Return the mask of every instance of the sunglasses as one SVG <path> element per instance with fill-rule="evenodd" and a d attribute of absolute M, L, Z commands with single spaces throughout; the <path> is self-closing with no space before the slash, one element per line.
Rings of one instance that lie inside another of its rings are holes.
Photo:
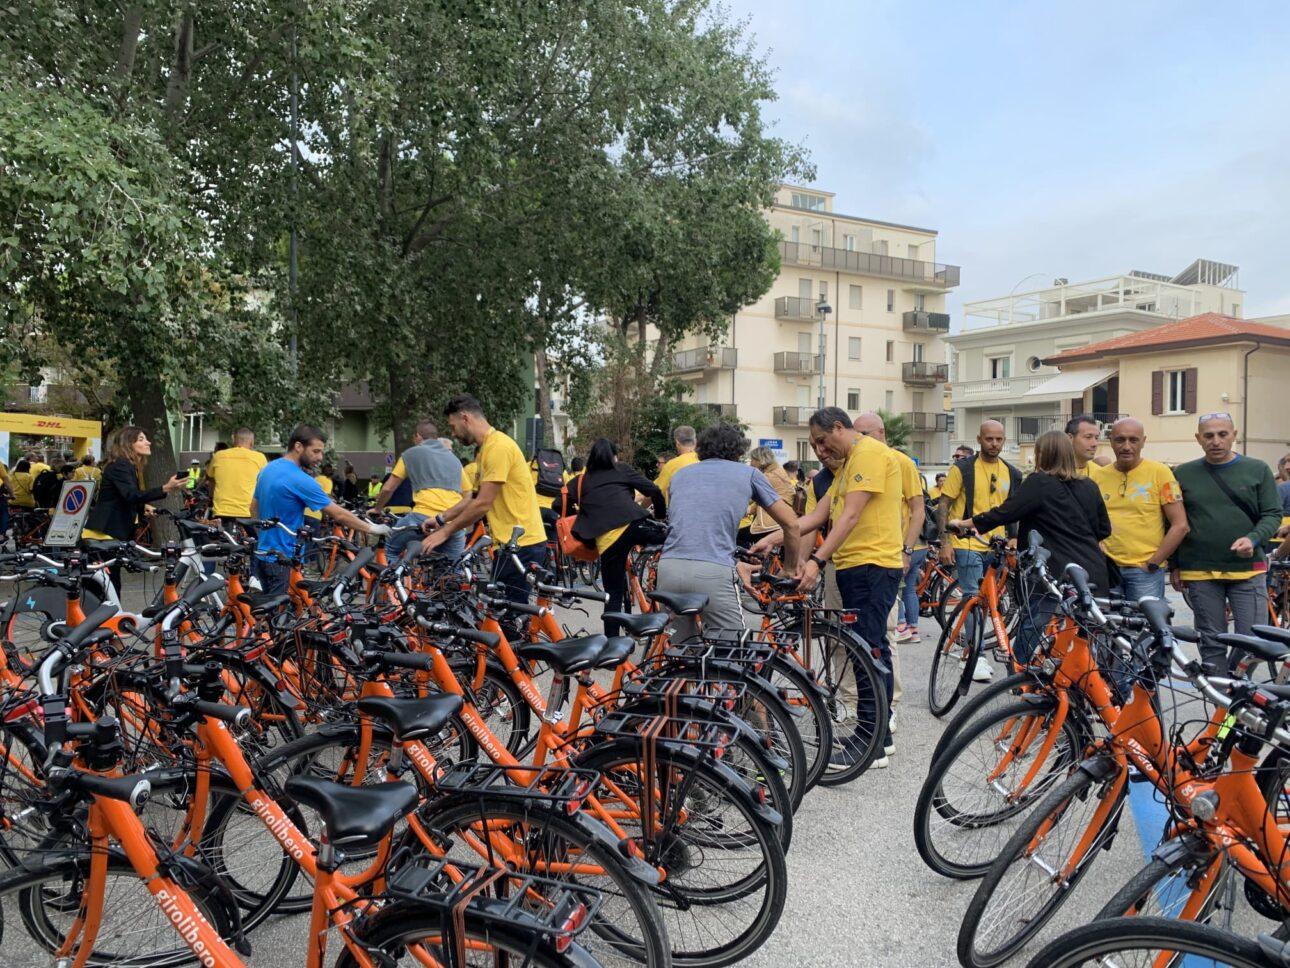
<path fill-rule="evenodd" d="M 992 494 L 996 492 L 997 488 L 997 475 L 992 473 L 990 476 L 990 483 L 989 492 Z"/>
<path fill-rule="evenodd" d="M 1219 411 L 1207 413 L 1200 416 L 1198 423 L 1203 423 L 1212 419 L 1224 419 L 1229 421 L 1233 420 L 1232 413 Z"/>

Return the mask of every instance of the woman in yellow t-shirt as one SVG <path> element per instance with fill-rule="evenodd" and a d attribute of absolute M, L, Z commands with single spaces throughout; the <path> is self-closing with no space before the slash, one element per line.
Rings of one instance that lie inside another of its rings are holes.
<path fill-rule="evenodd" d="M 10 486 L 13 497 L 12 503 L 15 507 L 28 508 L 35 508 L 35 503 L 31 488 L 34 482 L 30 463 L 26 458 L 18 461 L 10 475 Z"/>

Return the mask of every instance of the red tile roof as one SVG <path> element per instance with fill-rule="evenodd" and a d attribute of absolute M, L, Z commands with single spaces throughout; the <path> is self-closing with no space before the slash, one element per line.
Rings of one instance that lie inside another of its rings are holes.
<path fill-rule="evenodd" d="M 1216 313 L 1206 313 L 1200 315 L 1081 347 L 1072 348 L 1046 360 L 1045 363 L 1054 365 L 1149 351 L 1167 347 L 1172 349 L 1194 346 L 1257 341 L 1290 346 L 1290 328 L 1243 320 Z"/>

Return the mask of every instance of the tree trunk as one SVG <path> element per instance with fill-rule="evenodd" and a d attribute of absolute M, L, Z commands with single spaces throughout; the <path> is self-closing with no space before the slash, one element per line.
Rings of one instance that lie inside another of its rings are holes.
<path fill-rule="evenodd" d="M 134 6 L 127 9 L 124 14 L 122 30 L 122 37 L 114 72 L 118 87 L 117 98 L 118 110 L 123 106 L 128 93 L 140 35 L 144 11 L 141 6 Z"/>
<path fill-rule="evenodd" d="M 189 10 L 182 15 L 176 25 L 174 60 L 168 81 L 165 102 L 165 113 L 172 122 L 177 116 L 185 101 L 191 76 L 194 47 L 194 14 Z"/>
<path fill-rule="evenodd" d="M 394 448 L 396 454 L 400 454 L 412 444 L 412 432 L 418 419 L 413 410 L 413 404 L 402 372 L 397 364 L 390 364 L 387 370 L 387 380 Z"/>
<path fill-rule="evenodd" d="M 554 426 L 549 377 L 549 361 L 545 347 L 539 346 L 534 350 L 534 365 L 539 394 L 539 415 L 543 427 L 541 446 L 548 448 L 554 447 Z"/>

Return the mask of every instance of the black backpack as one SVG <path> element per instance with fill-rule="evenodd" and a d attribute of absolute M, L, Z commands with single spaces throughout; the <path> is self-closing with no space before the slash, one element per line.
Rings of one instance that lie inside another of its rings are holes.
<path fill-rule="evenodd" d="M 972 516 L 975 500 L 975 464 L 980 454 L 965 458 L 956 463 L 961 475 L 963 490 L 965 501 L 964 505 L 966 518 Z M 1015 494 L 1022 480 L 1021 472 L 1015 467 L 1000 457 L 999 462 L 1005 467 L 1010 479 L 1008 495 Z M 1015 523 L 1006 527 L 1007 534 L 1014 537 L 1018 531 Z"/>
<path fill-rule="evenodd" d="M 921 534 L 921 541 L 925 544 L 938 540 L 939 536 L 938 511 L 938 501 L 932 499 L 924 481 L 922 491 L 925 510 L 925 517 Z"/>
<path fill-rule="evenodd" d="M 564 458 L 560 451 L 552 449 L 538 449 L 534 457 L 537 469 L 537 476 L 535 487 L 538 494 L 550 497 L 560 497 L 564 486 Z"/>
<path fill-rule="evenodd" d="M 62 479 L 58 473 L 52 470 L 45 470 L 40 473 L 32 485 L 32 497 L 37 507 L 48 509 L 54 507 L 58 500 L 61 491 Z"/>

